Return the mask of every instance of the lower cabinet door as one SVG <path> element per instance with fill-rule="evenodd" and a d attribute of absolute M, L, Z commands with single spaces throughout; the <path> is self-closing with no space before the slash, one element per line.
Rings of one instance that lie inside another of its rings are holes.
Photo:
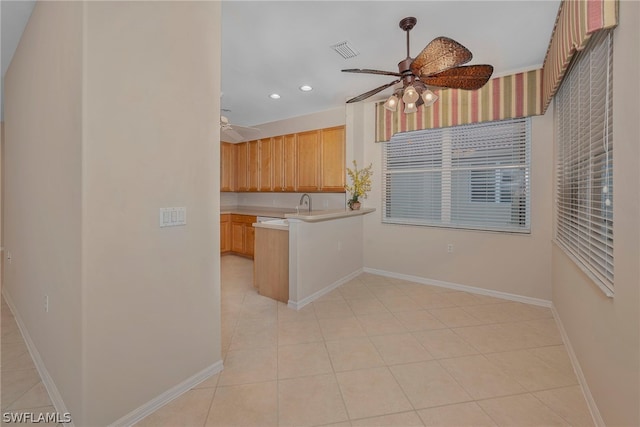
<path fill-rule="evenodd" d="M 231 252 L 244 253 L 245 250 L 244 245 L 244 234 L 245 224 L 241 223 L 231 223 Z"/>

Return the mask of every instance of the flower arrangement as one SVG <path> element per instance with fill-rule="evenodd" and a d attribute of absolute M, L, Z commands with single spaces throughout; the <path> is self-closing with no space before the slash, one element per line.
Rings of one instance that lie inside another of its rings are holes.
<path fill-rule="evenodd" d="M 363 169 L 358 169 L 355 159 L 353 162 L 354 167 L 353 169 L 347 168 L 347 173 L 353 185 L 344 185 L 347 192 L 351 193 L 352 197 L 348 200 L 348 204 L 351 209 L 358 209 L 360 205 L 359 198 L 366 198 L 368 193 L 371 189 L 372 164 Z"/>

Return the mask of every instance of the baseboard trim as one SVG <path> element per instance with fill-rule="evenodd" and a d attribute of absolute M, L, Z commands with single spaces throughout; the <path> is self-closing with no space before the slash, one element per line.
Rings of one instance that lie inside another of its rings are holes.
<path fill-rule="evenodd" d="M 341 278 L 328 286 L 301 300 L 297 302 L 290 300 L 288 302 L 288 307 L 298 310 L 328 293 L 345 283 L 356 277 L 363 272 L 363 268 L 361 268 Z"/>
<path fill-rule="evenodd" d="M 62 397 L 46 367 L 33 341 L 30 336 L 26 327 L 10 295 L 5 289 L 2 289 L 2 294 L 14 317 L 21 334 L 47 392 L 57 413 L 62 414 L 70 413 L 65 404 Z M 67 427 L 74 427 L 73 421 L 62 424 Z M 71 417 L 73 420 L 73 413 Z"/>
<path fill-rule="evenodd" d="M 363 270 L 364 272 L 392 278 L 400 279 L 422 284 L 435 286 L 482 295 L 539 306 L 550 308 L 552 307 L 552 301 L 514 294 L 499 291 L 459 284 L 420 277 L 365 267 Z"/>
<path fill-rule="evenodd" d="M 568 355 L 582 391 L 589 410 L 596 427 L 604 427 L 606 426 L 594 399 L 575 353 L 560 317 L 554 305 L 552 305 L 551 310 L 560 333 Z"/>
<path fill-rule="evenodd" d="M 193 388 L 210 377 L 222 371 L 224 363 L 220 360 L 192 376 L 166 391 L 150 401 L 112 423 L 110 427 L 130 426 L 133 425 L 160 408 Z"/>

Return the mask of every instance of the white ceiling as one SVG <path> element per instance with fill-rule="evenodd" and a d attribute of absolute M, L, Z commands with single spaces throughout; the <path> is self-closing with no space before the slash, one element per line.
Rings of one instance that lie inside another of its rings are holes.
<path fill-rule="evenodd" d="M 240 1 L 225 0 L 222 4 L 222 90 L 221 106 L 232 125 L 251 126 L 339 107 L 348 99 L 393 80 L 388 76 L 341 73 L 343 68 L 364 68 L 397 71 L 397 63 L 406 57 L 406 35 L 397 25 L 402 18 L 413 15 L 419 21 L 411 33 L 411 56 L 416 56 L 426 44 L 437 36 L 447 36 L 465 45 L 475 55 L 470 64 L 488 63 L 494 66 L 494 77 L 541 67 L 553 28 L 560 0 L 462 1 Z M 2 70 L 3 76 L 33 6 L 33 1 L 2 1 Z M 329 47 L 345 40 L 361 53 L 358 57 L 345 60 Z M 304 93 L 298 89 L 301 84 L 313 85 L 314 91 Z M 390 94 L 390 88 L 371 99 L 384 98 Z M 282 99 L 272 100 L 268 95 L 274 92 L 280 93 Z"/>
<path fill-rule="evenodd" d="M 253 126 L 281 119 L 325 110 L 342 105 L 347 99 L 394 80 L 388 76 L 342 73 L 343 68 L 366 68 L 397 72 L 397 63 L 406 57 L 406 33 L 397 26 L 403 17 L 415 16 L 418 24 L 411 32 L 411 56 L 415 57 L 429 41 L 438 36 L 450 37 L 467 47 L 475 55 L 470 64 L 488 63 L 494 66 L 494 75 L 500 76 L 541 67 L 550 40 L 560 1 L 450 1 L 225 1 L 222 5 L 222 108 L 232 110 L 224 113 L 232 124 Z M 346 40 L 360 52 L 359 56 L 345 60 L 329 46 Z M 313 92 L 303 93 L 297 87 L 306 83 L 314 87 Z M 381 99 L 389 96 L 392 91 L 391 87 L 376 96 Z M 283 97 L 273 101 L 267 95 L 275 91 Z"/>

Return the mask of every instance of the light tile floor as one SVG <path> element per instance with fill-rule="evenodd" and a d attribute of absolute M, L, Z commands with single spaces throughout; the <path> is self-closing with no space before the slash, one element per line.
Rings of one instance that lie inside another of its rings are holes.
<path fill-rule="evenodd" d="M 224 256 L 222 260 L 222 345 L 225 369 L 142 420 L 138 426 L 435 426 L 594 426 L 550 309 L 377 276 L 365 273 L 298 311 L 257 294 L 252 285 L 252 262 L 236 256 Z M 12 368 L 5 356 L 5 318 L 3 309 L 3 410 L 31 395 L 38 395 L 38 380 L 24 363 L 20 370 Z M 5 373 L 21 378 L 19 391 L 7 392 L 12 401 L 5 406 Z M 11 327 L 7 326 L 7 337 L 15 337 Z M 20 353 L 18 343 L 10 354 Z"/>
<path fill-rule="evenodd" d="M 2 297 L 1 316 L 1 341 L 0 346 L 1 384 L 0 393 L 2 414 L 9 413 L 28 413 L 37 418 L 42 414 L 51 414 L 56 412 L 27 348 L 14 317 L 4 299 Z M 56 425 L 51 423 L 40 423 L 36 425 L 51 426 Z M 14 423 L 9 425 L 23 425 Z"/>
<path fill-rule="evenodd" d="M 252 286 L 252 262 L 238 257 L 225 255 L 222 259 L 222 344 L 225 369 L 221 373 L 175 400 L 140 422 L 140 426 L 182 425 L 207 426 L 296 426 L 319 425 L 346 426 L 556 426 L 594 426 L 550 309 L 367 274 L 361 275 L 299 311 L 258 295 Z"/>

